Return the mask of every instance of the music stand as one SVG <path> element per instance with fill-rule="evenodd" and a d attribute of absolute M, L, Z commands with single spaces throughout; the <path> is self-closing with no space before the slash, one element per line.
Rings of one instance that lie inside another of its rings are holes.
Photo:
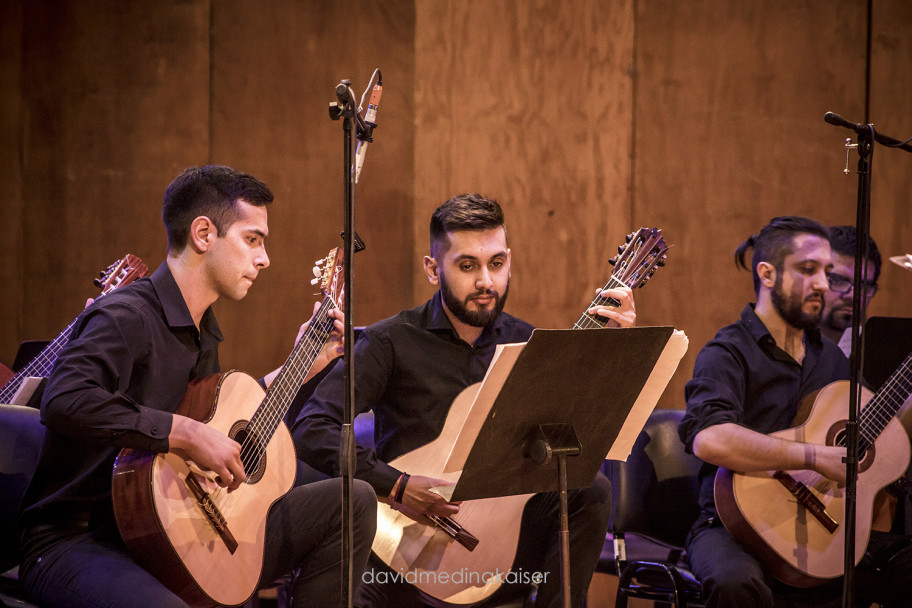
<path fill-rule="evenodd" d="M 490 404 L 475 402 L 470 416 L 485 415 L 476 437 L 460 435 L 452 452 L 458 453 L 462 444 L 472 442 L 459 479 L 451 498 L 456 501 L 552 491 L 559 491 L 560 507 L 561 580 L 564 606 L 569 606 L 569 539 L 566 490 L 590 486 L 604 460 L 617 442 L 625 443 L 624 460 L 687 347 L 686 337 L 671 327 L 642 327 L 610 330 L 535 330 L 516 358 L 505 363 L 513 366 Z M 494 361 L 485 380 L 494 376 L 500 359 Z M 640 399 L 648 382 L 653 388 L 647 399 Z"/>
<path fill-rule="evenodd" d="M 912 350 L 912 318 L 890 317 L 875 316 L 868 319 L 864 327 L 864 362 L 863 375 L 873 391 L 877 391 L 900 365 Z"/>

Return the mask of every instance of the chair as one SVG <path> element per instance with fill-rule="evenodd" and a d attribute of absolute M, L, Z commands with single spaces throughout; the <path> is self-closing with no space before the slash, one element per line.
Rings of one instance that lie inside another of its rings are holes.
<path fill-rule="evenodd" d="M 0 404 L 0 605 L 30 606 L 22 601 L 23 594 L 19 587 L 16 568 L 18 564 L 18 538 L 17 519 L 19 507 L 27 486 L 35 470 L 44 438 L 44 428 L 40 421 L 39 410 L 30 407 Z"/>
<path fill-rule="evenodd" d="M 698 514 L 699 481 L 697 476 L 701 463 L 695 456 L 686 453 L 677 433 L 677 428 L 684 412 L 680 410 L 658 409 L 652 413 L 637 440 L 627 461 L 605 461 L 605 471 L 613 486 L 611 530 L 614 540 L 614 565 L 619 578 L 616 602 L 617 608 L 626 608 L 628 598 L 641 598 L 670 604 L 676 607 L 703 606 L 700 583 L 688 569 L 683 547 L 686 534 Z M 627 540 L 637 540 L 640 548 L 646 547 L 646 556 L 627 555 Z"/>

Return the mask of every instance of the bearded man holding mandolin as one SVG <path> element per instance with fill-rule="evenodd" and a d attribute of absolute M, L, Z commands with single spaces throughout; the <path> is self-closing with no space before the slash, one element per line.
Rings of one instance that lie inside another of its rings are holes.
<path fill-rule="evenodd" d="M 439 290 L 424 304 L 365 328 L 354 347 L 356 412 L 374 411 L 376 450 L 358 449 L 356 477 L 370 482 L 383 503 L 372 557 L 356 605 L 397 607 L 449 604 L 467 605 L 527 589 L 529 583 L 538 584 L 536 606 L 559 606 L 561 595 L 558 542 L 558 502 L 555 493 L 452 503 L 431 488 L 454 484 L 442 474 L 450 428 L 461 428 L 456 399 L 467 387 L 482 380 L 499 344 L 528 341 L 533 326 L 502 311 L 509 291 L 511 256 L 500 204 L 478 194 L 463 194 L 450 199 L 436 209 L 430 222 L 430 255 L 423 258 L 427 280 Z M 570 576 L 574 607 L 581 605 L 605 538 L 611 502 L 610 482 L 600 473 L 590 487 L 572 491 L 569 496 Z M 339 429 L 342 422 L 342 369 L 337 364 L 304 405 L 291 432 L 302 459 L 328 475 L 339 475 Z M 600 292 L 612 305 L 601 299 L 588 310 L 602 321 L 591 326 L 632 326 L 636 320 L 631 289 L 622 282 Z"/>
<path fill-rule="evenodd" d="M 821 321 L 832 263 L 827 229 L 812 219 L 779 216 L 737 248 L 734 261 L 744 269 L 747 250 L 753 249 L 751 268 L 757 301 L 744 307 L 740 320 L 721 329 L 697 356 L 693 376 L 685 388 L 687 411 L 678 430 L 685 447 L 706 463 L 701 472 L 700 514 L 687 539 L 687 550 L 692 569 L 702 582 L 706 606 L 841 606 L 844 568 L 844 486 L 846 477 L 844 431 L 848 408 L 849 361 L 834 343 L 822 338 L 817 325 Z M 882 400 L 874 397 L 860 411 L 860 452 L 856 529 L 855 605 L 908 606 L 912 583 L 912 545 L 907 537 L 871 530 L 878 492 L 906 471 L 910 450 L 908 438 L 889 410 L 869 416 Z"/>
<path fill-rule="evenodd" d="M 269 261 L 264 245 L 268 232 L 266 207 L 274 197 L 262 181 L 227 167 L 211 165 L 186 169 L 166 188 L 161 215 L 168 234 L 168 257 L 150 278 L 143 278 L 91 304 L 76 323 L 69 343 L 59 357 L 43 397 L 41 412 L 47 431 L 43 452 L 23 503 L 20 576 L 31 600 L 43 606 L 154 606 L 158 608 L 244 603 L 258 588 L 300 568 L 293 590 L 294 606 L 334 606 L 341 602 L 341 484 L 335 479 L 291 489 L 296 463 L 288 431 L 277 422 L 276 434 L 260 431 L 248 413 L 264 403 L 262 388 L 279 386 L 301 348 L 312 347 L 310 365 L 300 370 L 300 382 L 322 369 L 341 352 L 342 313 L 324 304 L 302 330 L 289 363 L 259 382 L 237 371 L 219 375 L 218 345 L 222 338 L 211 305 L 220 297 L 240 301 Z M 376 521 L 376 499 L 369 485 L 359 482 L 352 487 L 355 570 L 359 574 L 366 562 Z M 214 423 L 242 408 L 230 430 Z M 138 477 L 139 463 L 148 463 L 155 474 L 151 479 Z M 147 501 L 155 504 L 148 518 L 136 517 Z M 283 454 L 273 449 L 276 445 L 289 447 Z"/>

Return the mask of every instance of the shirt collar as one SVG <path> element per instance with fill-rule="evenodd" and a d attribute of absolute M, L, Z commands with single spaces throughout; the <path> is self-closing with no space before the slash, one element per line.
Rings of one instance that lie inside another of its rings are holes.
<path fill-rule="evenodd" d="M 755 309 L 755 304 L 751 303 L 746 305 L 741 314 L 741 319 L 750 334 L 757 343 L 764 347 L 771 346 L 775 346 L 778 350 L 782 350 L 776 344 L 767 327 L 756 314 Z M 814 348 L 818 350 L 822 347 L 822 337 L 819 329 L 817 327 L 805 330 L 806 346 Z"/>
<path fill-rule="evenodd" d="M 169 326 L 173 328 L 190 327 L 196 329 L 191 315 L 181 292 L 166 262 L 163 262 L 150 277 L 153 286 L 161 304 L 164 316 Z M 211 306 L 204 313 L 200 323 L 200 332 L 201 341 L 206 341 L 210 336 L 216 342 L 221 342 L 223 337 Z"/>

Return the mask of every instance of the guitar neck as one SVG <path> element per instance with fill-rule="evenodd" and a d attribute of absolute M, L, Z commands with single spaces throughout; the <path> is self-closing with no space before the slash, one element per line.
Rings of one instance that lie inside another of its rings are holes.
<path fill-rule="evenodd" d="M 869 401 L 862 410 L 859 416 L 859 446 L 862 450 L 873 444 L 888 423 L 899 410 L 912 393 L 912 353 L 910 353 L 903 362 Z"/>
<path fill-rule="evenodd" d="M 0 403 L 9 404 L 27 377 L 48 377 L 53 369 L 54 365 L 59 354 L 68 342 L 76 322 L 75 318 L 68 326 L 35 357 L 0 389 Z"/>
<path fill-rule="evenodd" d="M 608 321 L 606 318 L 586 312 L 593 307 L 600 306 L 607 306 L 616 307 L 620 305 L 620 302 L 612 298 L 605 298 L 598 294 L 593 300 L 572 328 L 575 329 L 591 329 L 604 328 Z M 606 284 L 600 291 L 622 287 L 626 287 L 625 283 L 614 276 L 611 276 Z"/>
<path fill-rule="evenodd" d="M 252 418 L 248 427 L 252 435 L 262 438 L 271 438 L 287 412 L 294 398 L 307 376 L 317 357 L 325 345 L 333 329 L 333 318 L 328 315 L 336 306 L 332 298 L 326 296 L 317 313 L 289 356 L 282 369 L 271 385 L 262 403 Z"/>

